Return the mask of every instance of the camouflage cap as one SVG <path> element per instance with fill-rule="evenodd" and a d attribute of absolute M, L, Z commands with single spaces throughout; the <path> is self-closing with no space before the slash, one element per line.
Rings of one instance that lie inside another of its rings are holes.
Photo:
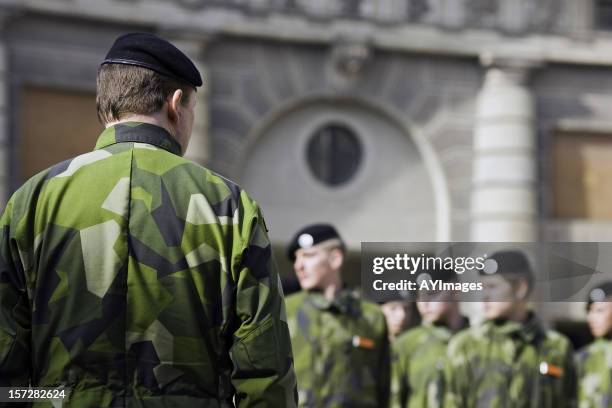
<path fill-rule="evenodd" d="M 612 297 L 612 281 L 607 281 L 599 284 L 590 289 L 588 293 L 587 300 L 587 309 L 593 302 L 598 302 L 605 301 L 606 299 L 610 300 Z"/>
<path fill-rule="evenodd" d="M 287 250 L 287 256 L 291 261 L 295 261 L 295 252 L 299 249 L 307 249 L 327 241 L 335 239 L 339 241 L 340 245 L 344 250 L 345 247 L 344 242 L 335 228 L 330 224 L 320 223 L 306 226 L 301 229 L 294 235 L 289 244 Z"/>

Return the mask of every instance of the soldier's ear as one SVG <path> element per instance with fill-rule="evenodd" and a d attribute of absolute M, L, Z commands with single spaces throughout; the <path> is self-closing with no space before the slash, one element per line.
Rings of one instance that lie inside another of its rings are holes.
<path fill-rule="evenodd" d="M 336 270 L 340 269 L 343 263 L 344 259 L 344 255 L 343 251 L 337 248 L 335 248 L 330 250 L 329 261 L 332 268 L 332 269 Z"/>
<path fill-rule="evenodd" d="M 185 97 L 181 89 L 176 89 L 173 93 L 168 96 L 167 100 L 168 104 L 168 108 L 167 110 L 168 114 L 168 118 L 171 123 L 175 123 L 179 120 L 180 116 L 179 109 L 183 98 Z"/>
<path fill-rule="evenodd" d="M 515 296 L 516 298 L 521 300 L 525 300 L 528 298 L 530 290 L 528 281 L 522 278 L 517 281 L 515 288 Z"/>

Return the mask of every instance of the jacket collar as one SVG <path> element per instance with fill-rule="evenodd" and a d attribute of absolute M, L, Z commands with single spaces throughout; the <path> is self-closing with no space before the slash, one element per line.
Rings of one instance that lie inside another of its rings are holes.
<path fill-rule="evenodd" d="M 498 333 L 502 335 L 509 336 L 513 338 L 518 338 L 528 343 L 538 342 L 544 336 L 545 332 L 541 322 L 535 315 L 533 312 L 530 312 L 527 320 L 522 323 L 510 321 L 489 321 L 486 323 L 487 329 L 494 333 Z"/>
<path fill-rule="evenodd" d="M 163 128 L 155 125 L 139 122 L 123 122 L 106 128 L 99 136 L 95 147 L 96 150 L 104 148 L 113 144 L 125 142 L 135 142 L 153 145 L 161 148 L 177 155 L 182 156 L 181 147 L 179 143 Z"/>
<path fill-rule="evenodd" d="M 447 339 L 457 332 L 464 329 L 469 327 L 469 321 L 466 317 L 462 316 L 461 323 L 460 327 L 455 330 L 457 331 L 453 331 L 444 323 L 422 323 L 421 325 L 424 329 L 440 338 Z"/>
<path fill-rule="evenodd" d="M 344 288 L 338 292 L 333 300 L 326 299 L 320 291 L 311 291 L 307 292 L 307 300 L 311 305 L 320 310 L 326 310 L 343 314 L 352 314 L 358 306 L 358 301 L 353 291 L 348 288 Z"/>

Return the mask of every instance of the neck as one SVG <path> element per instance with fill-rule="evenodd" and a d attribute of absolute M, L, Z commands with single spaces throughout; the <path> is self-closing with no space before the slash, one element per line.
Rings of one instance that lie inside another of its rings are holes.
<path fill-rule="evenodd" d="M 509 317 L 509 320 L 515 322 L 522 323 L 526 322 L 529 316 L 529 310 L 526 302 L 520 302 L 518 303 L 517 303 L 513 311 Z"/>
<path fill-rule="evenodd" d="M 164 120 L 161 113 L 157 113 L 149 115 L 133 114 L 126 117 L 120 120 L 114 122 L 110 122 L 105 125 L 105 129 L 115 125 L 123 123 L 132 122 L 137 122 L 146 123 L 160 127 L 167 131 L 181 146 L 182 153 L 185 153 L 186 147 L 180 137 L 177 137 L 176 133 L 170 125 L 167 120 Z"/>
<path fill-rule="evenodd" d="M 453 332 L 457 332 L 463 328 L 463 323 L 464 319 L 460 312 L 458 304 L 454 303 L 454 305 L 449 312 L 446 319 L 446 324 L 449 329 Z"/>
<path fill-rule="evenodd" d="M 333 300 L 338 292 L 341 290 L 342 286 L 342 282 L 339 276 L 339 274 L 336 274 L 332 280 L 331 278 L 331 280 L 322 291 L 325 298 L 329 300 Z"/>

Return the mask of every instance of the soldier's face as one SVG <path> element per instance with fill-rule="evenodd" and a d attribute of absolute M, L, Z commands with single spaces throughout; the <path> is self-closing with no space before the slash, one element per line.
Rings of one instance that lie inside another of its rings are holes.
<path fill-rule="evenodd" d="M 602 337 L 612 333 L 612 298 L 611 300 L 600 302 L 595 302 L 590 305 L 587 315 L 587 322 L 594 337 Z"/>
<path fill-rule="evenodd" d="M 391 301 L 383 304 L 381 308 L 385 316 L 388 328 L 389 333 L 394 336 L 400 333 L 407 325 L 410 318 L 409 309 L 405 302 L 399 301 Z"/>
<path fill-rule="evenodd" d="M 483 286 L 483 311 L 486 319 L 490 320 L 509 317 L 514 310 L 514 288 L 510 282 L 500 276 L 488 276 L 482 278 Z"/>
<path fill-rule="evenodd" d="M 417 301 L 417 308 L 424 323 L 432 324 L 440 322 L 445 320 L 451 308 L 452 296 L 447 292 L 438 292 L 435 296 L 432 294 L 428 294 L 428 296 L 423 296 L 422 300 Z"/>
<path fill-rule="evenodd" d="M 316 245 L 307 249 L 298 249 L 295 254 L 294 269 L 301 286 L 303 290 L 324 289 L 333 278 L 337 268 L 335 267 L 336 261 L 334 257 L 339 254 L 333 252 L 339 250 L 323 248 Z"/>

